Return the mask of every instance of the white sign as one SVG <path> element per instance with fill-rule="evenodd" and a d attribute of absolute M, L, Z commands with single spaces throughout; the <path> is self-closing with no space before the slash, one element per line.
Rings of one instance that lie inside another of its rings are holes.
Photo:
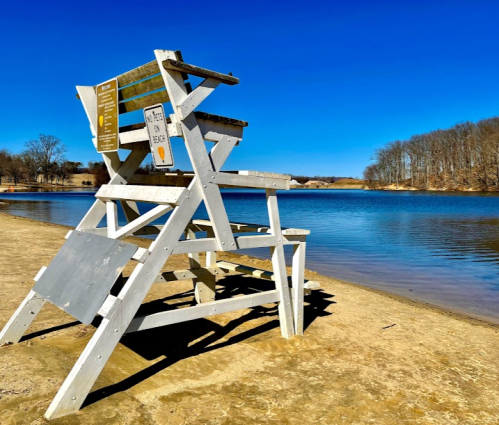
<path fill-rule="evenodd" d="M 154 164 L 157 169 L 163 169 L 172 167 L 174 163 L 169 137 L 167 131 L 167 124 L 162 103 L 144 109 L 144 117 L 149 136 L 151 151 Z"/>

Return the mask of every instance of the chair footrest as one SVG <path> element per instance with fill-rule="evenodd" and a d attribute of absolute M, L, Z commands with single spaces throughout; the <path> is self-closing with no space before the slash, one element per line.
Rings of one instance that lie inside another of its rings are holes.
<path fill-rule="evenodd" d="M 262 225 L 247 223 L 230 223 L 231 228 L 233 232 L 238 233 L 270 233 L 270 226 L 266 225 Z M 310 231 L 305 229 L 282 228 L 282 234 L 286 236 L 305 236 L 310 234 Z M 213 226 L 210 220 L 202 219 L 196 219 L 192 220 L 192 224 L 198 227 L 200 231 L 205 231 L 213 227 Z"/>

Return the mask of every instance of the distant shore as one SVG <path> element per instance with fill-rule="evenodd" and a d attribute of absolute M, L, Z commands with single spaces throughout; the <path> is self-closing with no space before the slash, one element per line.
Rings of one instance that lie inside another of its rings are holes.
<path fill-rule="evenodd" d="M 223 415 L 233 423 L 360 423 L 371 417 L 379 424 L 446 423 L 496 424 L 499 417 L 499 326 L 308 271 L 306 277 L 320 282 L 322 286 L 306 299 L 305 336 L 285 340 L 280 335 L 274 305 L 234 312 L 124 337 L 97 383 L 91 403 L 71 419 L 76 424 L 124 424 L 185 423 L 188 417 L 199 422 L 217 422 Z M 39 421 L 55 393 L 94 332 L 94 327 L 80 324 L 48 303 L 22 343 L 0 348 L 2 424 L 29 423 Z M 0 308 L 0 328 L 4 325 L 33 285 L 33 278 L 42 265 L 48 265 L 62 243 L 69 227 L 44 223 L 0 213 L 0 267 L 2 271 L 2 304 Z M 190 304 L 192 285 L 190 280 L 154 286 L 145 302 Z M 238 292 L 238 288 L 254 288 L 258 282 L 245 277 L 232 277 L 218 280 L 219 293 Z M 219 258 L 269 270 L 269 261 L 224 252 Z M 170 257 L 165 270 L 188 268 L 187 255 Z M 129 242 L 144 246 L 151 241 L 130 237 Z"/>

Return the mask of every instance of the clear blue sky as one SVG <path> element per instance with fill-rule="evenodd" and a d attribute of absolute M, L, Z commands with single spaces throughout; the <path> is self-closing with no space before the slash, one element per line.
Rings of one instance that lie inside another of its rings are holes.
<path fill-rule="evenodd" d="M 242 82 L 237 86 L 220 86 L 199 109 L 250 121 L 243 142 L 233 153 L 225 169 L 250 169 L 298 174 L 360 176 L 374 149 L 392 140 L 403 140 L 414 134 L 451 126 L 457 122 L 499 115 L 499 1 L 274 1 L 221 2 L 213 1 L 75 1 L 29 1 L 3 2 L 0 16 L 1 96 L 0 147 L 19 153 L 27 141 L 41 133 L 57 135 L 68 147 L 68 159 L 85 162 L 100 159 L 91 144 L 87 118 L 75 94 L 75 85 L 94 85 L 154 59 L 153 49 L 182 50 L 186 62 L 222 72 L 232 71 Z M 176 165 L 189 170 L 185 155 L 177 153 Z"/>

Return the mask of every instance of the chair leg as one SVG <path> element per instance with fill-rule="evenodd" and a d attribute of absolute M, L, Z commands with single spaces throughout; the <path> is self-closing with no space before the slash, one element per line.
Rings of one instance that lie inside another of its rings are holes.
<path fill-rule="evenodd" d="M 275 279 L 276 288 L 279 292 L 280 296 L 279 309 L 279 315 L 281 327 L 281 332 L 283 337 L 288 338 L 294 334 L 290 292 L 288 284 L 284 252 L 283 237 L 281 230 L 276 191 L 272 189 L 266 189 L 267 203 L 272 234 L 277 238 L 276 247 L 271 247 L 272 262 Z"/>
<path fill-rule="evenodd" d="M 299 244 L 293 246 L 292 278 L 292 287 L 293 309 L 295 329 L 296 335 L 303 335 L 304 298 L 304 278 L 305 260 L 306 242 L 300 242 Z"/>
<path fill-rule="evenodd" d="M 30 291 L 29 293 L 0 333 L 0 346 L 9 343 L 18 343 L 45 303 L 45 299 L 44 299 L 33 291 Z"/>

